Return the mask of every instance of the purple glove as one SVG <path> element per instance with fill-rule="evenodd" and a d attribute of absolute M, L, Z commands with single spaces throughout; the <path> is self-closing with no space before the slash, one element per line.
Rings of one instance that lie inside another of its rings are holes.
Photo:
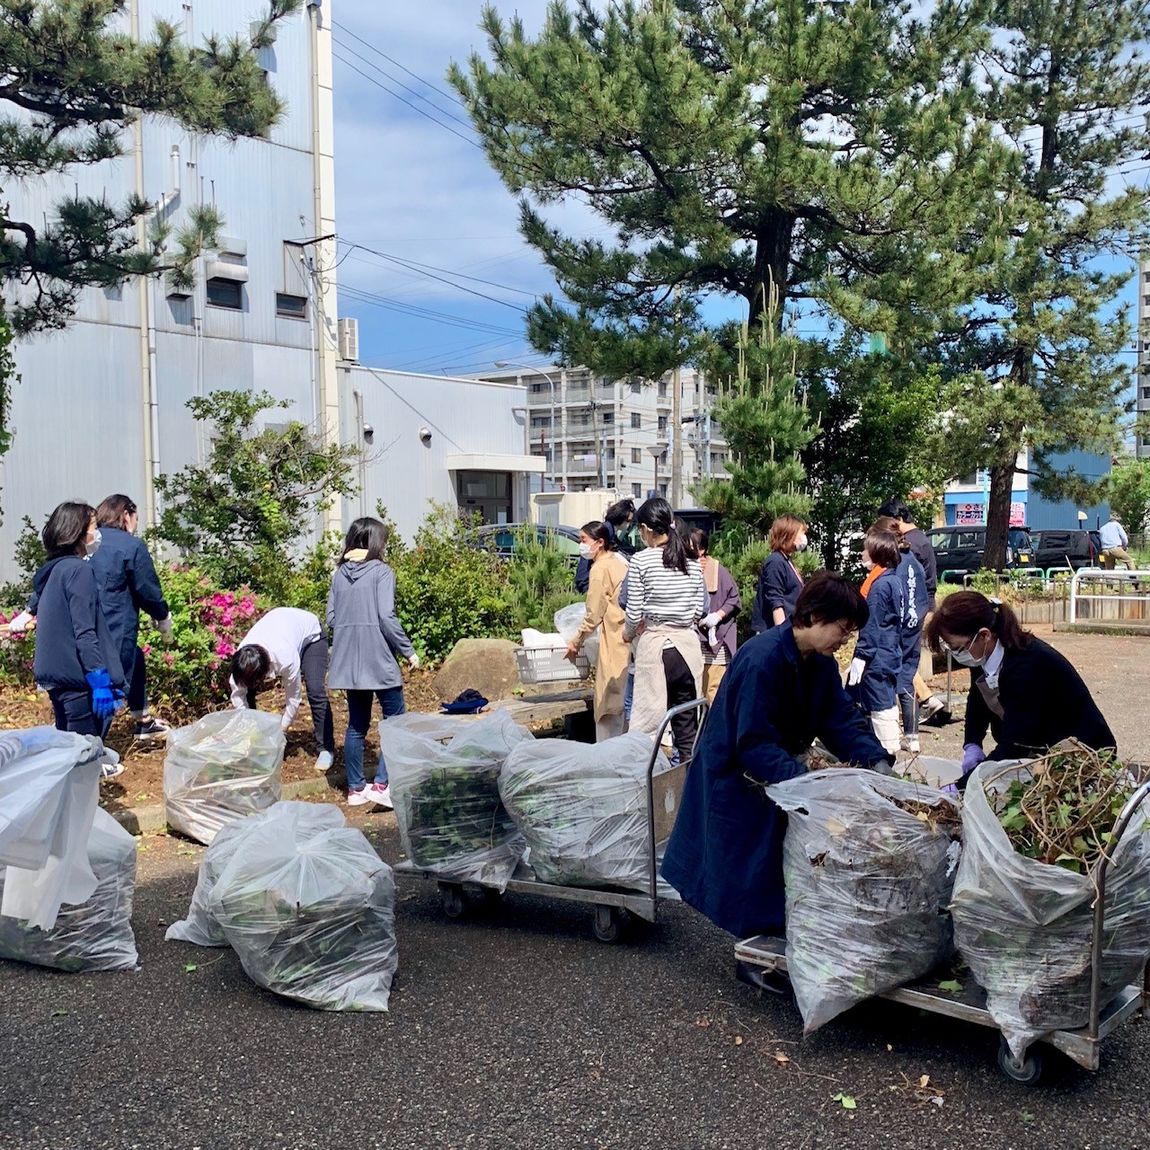
<path fill-rule="evenodd" d="M 985 755 L 979 745 L 975 744 L 966 744 L 964 747 L 961 770 L 964 777 L 970 773 L 985 759 Z"/>

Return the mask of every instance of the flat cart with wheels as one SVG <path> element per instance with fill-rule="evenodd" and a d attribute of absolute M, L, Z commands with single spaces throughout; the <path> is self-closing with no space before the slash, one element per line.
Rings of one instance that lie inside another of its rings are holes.
<path fill-rule="evenodd" d="M 594 906 L 593 936 L 602 943 L 615 943 L 620 939 L 629 914 L 650 922 L 656 922 L 659 899 L 674 896 L 659 880 L 659 842 L 656 834 L 662 822 L 658 812 L 659 798 L 672 801 L 672 811 L 677 807 L 677 793 L 657 789 L 655 771 L 663 738 L 674 718 L 694 711 L 699 716 L 696 745 L 706 719 L 709 704 L 702 698 L 676 706 L 667 712 L 655 737 L 646 773 L 647 818 L 650 853 L 648 860 L 648 885 L 645 891 L 564 886 L 540 881 L 527 863 L 520 863 L 504 890 Z M 445 917 L 455 920 L 465 917 L 471 906 L 498 900 L 502 892 L 496 887 L 477 882 L 453 880 L 439 871 L 420 867 L 404 860 L 393 867 L 397 875 L 435 881 L 438 885 Z"/>
<path fill-rule="evenodd" d="M 1095 870 L 1097 893 L 1093 907 L 1090 996 L 1087 1025 L 1077 1030 L 1055 1030 L 1042 1037 L 1019 1059 L 1014 1057 L 1004 1037 L 999 1038 L 998 1067 L 1007 1077 L 1020 1084 L 1035 1085 L 1043 1071 L 1043 1045 L 1053 1047 L 1087 1070 L 1095 1071 L 1099 1068 L 1101 1043 L 1123 1022 L 1141 1010 L 1144 1017 L 1150 1017 L 1150 966 L 1144 967 L 1140 985 L 1127 985 L 1109 1003 L 1102 1004 L 1102 956 L 1104 935 L 1106 878 L 1111 859 L 1105 854 Z M 985 991 L 968 978 L 959 991 L 942 990 L 940 980 L 954 979 L 950 971 L 943 969 L 907 985 L 884 993 L 880 997 L 933 1013 L 997 1029 L 997 1025 L 987 1009 Z M 771 972 L 787 974 L 784 938 L 758 935 L 735 944 L 735 960 Z M 1111 841 L 1117 843 L 1144 800 L 1150 795 L 1150 781 L 1141 785 L 1126 804 L 1115 825 Z"/>

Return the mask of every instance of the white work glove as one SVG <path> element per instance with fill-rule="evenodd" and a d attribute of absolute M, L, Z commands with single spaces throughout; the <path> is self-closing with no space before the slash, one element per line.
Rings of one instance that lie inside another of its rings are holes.
<path fill-rule="evenodd" d="M 417 653 L 413 651 L 413 652 L 408 658 L 409 666 L 413 669 L 417 669 L 421 664 L 421 660 Z"/>
<path fill-rule="evenodd" d="M 281 716 L 281 730 L 286 734 L 290 729 L 293 722 L 285 716 Z"/>
<path fill-rule="evenodd" d="M 712 612 L 704 617 L 701 622 L 701 626 L 709 630 L 716 628 L 723 620 L 723 616 L 721 612 Z"/>
<path fill-rule="evenodd" d="M 708 644 L 713 650 L 718 648 L 719 642 L 716 628 L 713 625 L 707 628 L 707 640 Z"/>
<path fill-rule="evenodd" d="M 170 644 L 173 640 L 173 621 L 170 613 L 165 618 L 156 622 L 156 626 L 165 644 Z"/>
<path fill-rule="evenodd" d="M 30 624 L 34 624 L 35 617 L 26 611 L 22 611 L 8 622 L 8 629 L 11 634 L 23 634 L 28 628 Z"/>
<path fill-rule="evenodd" d="M 852 661 L 849 667 L 847 677 L 847 686 L 856 686 L 860 682 L 867 664 L 865 660 L 856 656 Z"/>

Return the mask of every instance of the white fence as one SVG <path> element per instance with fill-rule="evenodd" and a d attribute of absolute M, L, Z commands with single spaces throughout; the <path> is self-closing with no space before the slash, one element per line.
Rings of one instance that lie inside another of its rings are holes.
<path fill-rule="evenodd" d="M 1084 622 L 1129 622 L 1150 626 L 1150 571 L 1106 570 L 1099 568 L 1081 568 L 1071 578 L 1068 614 L 1068 622 L 1072 624 Z"/>

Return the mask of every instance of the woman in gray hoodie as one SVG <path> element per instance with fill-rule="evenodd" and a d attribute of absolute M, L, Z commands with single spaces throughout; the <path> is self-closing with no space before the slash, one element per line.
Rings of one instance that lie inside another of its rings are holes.
<path fill-rule="evenodd" d="M 349 719 L 343 754 L 350 806 L 372 803 L 391 809 L 386 764 L 381 754 L 374 782 L 366 786 L 363 770 L 364 742 L 371 718 L 373 696 L 379 700 L 384 719 L 405 712 L 402 677 L 396 656 L 404 656 L 414 668 L 420 661 L 395 612 L 395 573 L 383 560 L 389 529 L 378 519 L 367 517 L 354 520 L 345 538 L 344 552 L 332 580 L 325 616 L 333 638 L 328 675 L 329 689 L 346 691 Z"/>

